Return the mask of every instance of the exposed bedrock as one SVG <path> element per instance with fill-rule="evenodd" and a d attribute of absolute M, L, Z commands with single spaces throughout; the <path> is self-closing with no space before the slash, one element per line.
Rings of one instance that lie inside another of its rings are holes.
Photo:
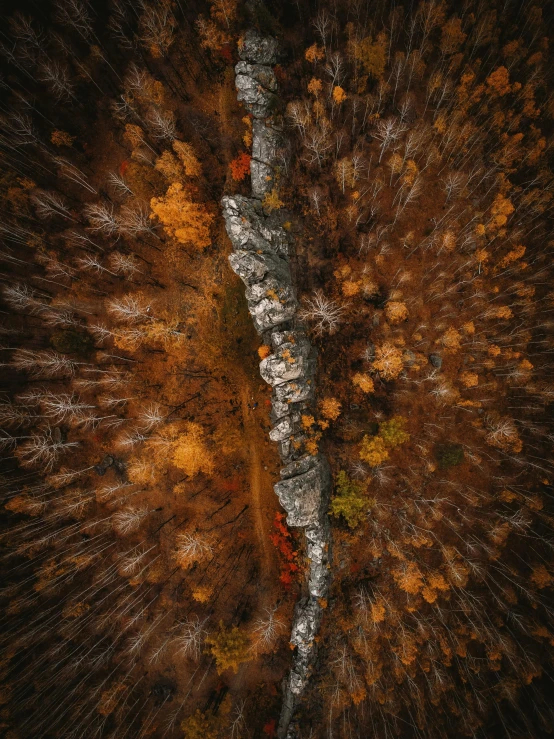
<path fill-rule="evenodd" d="M 293 716 L 311 675 L 316 654 L 316 640 L 330 583 L 330 527 L 327 513 L 332 484 L 328 462 L 322 454 L 310 454 L 305 447 L 306 433 L 302 425 L 302 415 L 314 413 L 317 354 L 297 316 L 298 302 L 290 268 L 291 238 L 282 224 L 283 217 L 277 210 L 269 213 L 263 207 L 263 197 L 273 189 L 286 168 L 287 142 L 279 112 L 281 104 L 277 94 L 277 81 L 271 65 L 276 63 L 279 51 L 277 41 L 251 30 L 245 32 L 240 50 L 241 61 L 235 67 L 238 98 L 254 116 L 251 170 L 252 197 L 233 195 L 222 198 L 223 215 L 233 251 L 229 258 L 231 267 L 244 283 L 248 307 L 257 331 L 273 352 L 260 362 L 260 375 L 273 388 L 270 438 L 278 444 L 283 467 L 274 489 L 287 515 L 287 525 L 304 529 L 310 566 L 305 593 L 296 604 L 290 641 L 296 648 L 291 671 L 284 687 L 282 711 L 278 731 L 278 739 L 292 739 L 297 736 Z"/>

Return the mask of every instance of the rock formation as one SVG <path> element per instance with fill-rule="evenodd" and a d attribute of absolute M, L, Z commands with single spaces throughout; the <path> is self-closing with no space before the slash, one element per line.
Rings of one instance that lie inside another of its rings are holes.
<path fill-rule="evenodd" d="M 278 731 L 279 739 L 292 739 L 297 735 L 291 721 L 296 707 L 307 684 L 316 654 L 316 639 L 322 616 L 322 600 L 328 595 L 330 574 L 330 530 L 327 511 L 331 489 L 331 476 L 327 461 L 322 454 L 312 455 L 305 450 L 306 439 L 301 422 L 302 415 L 312 413 L 315 396 L 316 352 L 297 316 L 298 303 L 290 269 L 291 240 L 282 223 L 285 219 L 278 211 L 268 212 L 263 205 L 263 199 L 275 186 L 279 176 L 279 164 L 286 156 L 286 139 L 284 135 L 275 75 L 271 66 L 277 62 L 278 45 L 276 40 L 249 29 L 243 37 L 240 52 L 241 61 L 235 67 L 238 97 L 253 116 L 253 148 L 251 166 L 252 197 L 226 196 L 222 201 L 225 223 L 234 251 L 229 258 L 232 269 L 245 283 L 248 306 L 258 333 L 274 352 L 260 363 L 260 376 L 273 387 L 270 438 L 278 444 L 282 461 L 281 480 L 273 486 L 282 506 L 286 510 L 288 526 L 304 528 L 310 567 L 306 594 L 296 603 L 291 639 L 296 648 L 292 669 L 284 687 L 283 706 Z"/>

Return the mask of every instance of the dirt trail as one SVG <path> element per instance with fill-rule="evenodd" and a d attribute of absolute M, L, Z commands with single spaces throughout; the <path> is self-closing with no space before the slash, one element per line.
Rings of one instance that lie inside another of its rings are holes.
<path fill-rule="evenodd" d="M 241 384 L 240 393 L 245 438 L 247 442 L 250 470 L 250 482 L 251 504 L 255 529 L 262 553 L 262 575 L 268 578 L 272 576 L 271 552 L 269 546 L 269 524 L 266 514 L 270 504 L 274 504 L 273 497 L 270 503 L 267 499 L 267 489 L 271 490 L 271 496 L 273 496 L 267 473 L 263 469 L 259 448 L 261 433 L 253 412 L 249 405 L 251 395 L 248 383 Z"/>

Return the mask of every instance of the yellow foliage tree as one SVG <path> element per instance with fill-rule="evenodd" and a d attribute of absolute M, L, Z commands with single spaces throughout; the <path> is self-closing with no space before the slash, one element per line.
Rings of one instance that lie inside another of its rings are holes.
<path fill-rule="evenodd" d="M 200 425 L 192 422 L 189 422 L 185 433 L 180 435 L 174 443 L 172 460 L 174 465 L 185 472 L 188 476 L 192 477 L 201 472 L 207 474 L 211 474 L 214 469 L 214 459 L 206 444 L 204 431 Z"/>
<path fill-rule="evenodd" d="M 278 209 L 282 208 L 284 206 L 284 202 L 280 200 L 278 192 L 276 188 L 273 188 L 271 191 L 266 193 L 262 202 L 264 208 L 269 212 Z"/>
<path fill-rule="evenodd" d="M 309 83 L 307 88 L 309 93 L 317 97 L 320 93 L 322 89 L 322 82 L 320 79 L 313 77 Z"/>
<path fill-rule="evenodd" d="M 376 347 L 375 358 L 372 365 L 374 370 L 378 371 L 383 379 L 388 380 L 396 379 L 403 370 L 402 352 L 391 343 L 386 342 L 381 345 Z"/>
<path fill-rule="evenodd" d="M 357 373 L 352 377 L 352 381 L 355 386 L 359 387 L 362 392 L 366 393 L 370 393 L 374 392 L 374 385 L 373 381 L 369 375 L 362 373 Z"/>
<path fill-rule="evenodd" d="M 335 86 L 333 90 L 333 99 L 335 103 L 339 105 L 345 101 L 347 97 L 345 90 L 340 86 Z"/>
<path fill-rule="evenodd" d="M 323 399 L 320 404 L 320 410 L 324 418 L 335 421 L 341 413 L 341 403 L 337 399 L 332 397 L 328 397 Z"/>
<path fill-rule="evenodd" d="M 380 33 L 374 42 L 370 36 L 366 37 L 360 41 L 353 40 L 349 42 L 349 48 L 351 53 L 355 60 L 359 62 L 365 74 L 377 80 L 382 80 L 386 65 L 387 43 L 387 38 L 385 33 Z"/>
<path fill-rule="evenodd" d="M 319 47 L 317 43 L 312 44 L 305 52 L 305 59 L 311 63 L 316 63 L 314 62 L 321 61 L 324 57 L 324 53 L 323 49 Z"/>
<path fill-rule="evenodd" d="M 193 202 L 189 190 L 178 182 L 174 182 L 168 189 L 164 197 L 152 198 L 150 204 L 153 212 L 150 217 L 157 217 L 162 223 L 167 234 L 182 244 L 191 244 L 198 249 L 202 249 L 210 244 L 210 228 L 215 216 L 207 211 L 205 204 Z"/>
<path fill-rule="evenodd" d="M 390 324 L 396 324 L 407 319 L 408 317 L 408 310 L 405 303 L 397 301 L 388 301 L 385 307 L 385 315 Z"/>
<path fill-rule="evenodd" d="M 380 436 L 371 437 L 367 435 L 363 438 L 359 455 L 362 460 L 368 463 L 371 467 L 375 467 L 381 464 L 389 458 L 389 454 L 384 441 Z"/>
<path fill-rule="evenodd" d="M 172 145 L 174 151 L 180 159 L 185 171 L 185 174 L 190 177 L 198 177 L 201 173 L 201 165 L 195 154 L 193 147 L 189 144 L 182 141 L 174 140 Z"/>

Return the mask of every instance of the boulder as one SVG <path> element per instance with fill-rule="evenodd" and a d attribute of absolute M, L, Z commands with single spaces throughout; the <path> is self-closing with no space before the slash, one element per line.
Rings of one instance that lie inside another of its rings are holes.
<path fill-rule="evenodd" d="M 291 277 L 290 268 L 287 262 L 273 253 L 265 253 L 259 254 L 251 251 L 239 250 L 229 256 L 229 261 L 232 269 L 243 281 L 248 286 L 262 281 L 267 274 L 271 274 L 281 283 L 291 283 Z"/>
<path fill-rule="evenodd" d="M 284 256 L 288 256 L 290 247 L 289 238 L 285 230 L 273 219 L 264 215 L 261 203 L 258 199 L 237 195 L 232 196 L 223 196 L 221 203 L 227 232 L 235 250 L 252 250 L 258 252 L 272 252 Z"/>
<path fill-rule="evenodd" d="M 272 441 L 281 442 L 289 438 L 294 432 L 294 425 L 291 416 L 286 416 L 279 421 L 269 432 L 269 436 Z"/>
<path fill-rule="evenodd" d="M 325 502 L 328 498 L 330 487 L 327 467 L 323 462 L 322 458 L 319 458 L 315 466 L 304 473 L 291 478 L 284 479 L 274 485 L 274 489 L 279 498 L 282 506 L 287 512 L 287 524 L 294 527 L 314 526 L 318 525 L 321 519 L 326 513 Z"/>
<path fill-rule="evenodd" d="M 313 647 L 314 640 L 317 634 L 321 620 L 322 610 L 316 598 L 308 597 L 299 601 L 295 608 L 293 627 L 290 642 L 299 648 L 298 649 L 305 653 Z"/>
<path fill-rule="evenodd" d="M 309 344 L 283 344 L 276 353 L 267 357 L 260 362 L 260 373 L 263 379 L 269 384 L 273 386 L 289 381 L 314 375 L 313 374 L 314 365 L 308 361 L 311 348 Z"/>
<path fill-rule="evenodd" d="M 297 302 L 292 287 L 288 288 L 280 288 L 278 297 L 267 296 L 257 302 L 253 300 L 249 301 L 249 310 L 253 319 L 256 330 L 261 334 L 269 329 L 289 321 L 294 317 L 297 307 Z"/>
<path fill-rule="evenodd" d="M 277 39 L 260 35 L 255 29 L 248 29 L 242 37 L 239 43 L 239 55 L 240 59 L 248 62 L 266 65 L 276 64 L 278 59 L 279 45 Z"/>
<path fill-rule="evenodd" d="M 274 171 L 272 167 L 262 162 L 252 159 L 250 164 L 251 174 L 251 184 L 253 196 L 260 199 L 263 199 L 265 195 L 273 189 L 274 183 Z"/>
<path fill-rule="evenodd" d="M 317 467 L 320 462 L 320 455 L 313 456 L 315 455 L 306 454 L 295 461 L 287 465 L 280 470 L 280 475 L 282 479 L 289 479 L 305 473 L 311 469 Z"/>
<path fill-rule="evenodd" d="M 285 145 L 284 139 L 281 131 L 272 126 L 267 124 L 265 120 L 254 119 L 252 130 L 253 134 L 252 153 L 252 158 L 273 167 L 276 163 L 279 151 L 283 149 Z"/>
<path fill-rule="evenodd" d="M 280 401 L 279 402 L 276 398 L 272 398 L 272 407 L 270 417 L 273 424 L 278 420 L 290 414 L 292 404 Z"/>
<path fill-rule="evenodd" d="M 273 114 L 278 109 L 279 99 L 275 93 L 277 84 L 274 72 L 270 67 L 241 61 L 235 67 L 236 74 L 235 85 L 238 93 L 236 98 L 243 103 L 248 111 L 256 118 L 265 118 Z"/>
<path fill-rule="evenodd" d="M 280 384 L 275 386 L 274 391 L 275 398 L 281 402 L 286 402 L 295 403 L 304 402 L 312 399 L 315 392 L 315 387 L 312 379 L 306 379 L 302 378 L 297 380 Z"/>
<path fill-rule="evenodd" d="M 326 597 L 329 588 L 330 574 L 329 564 L 330 556 L 328 544 L 330 540 L 330 535 L 328 523 L 326 521 L 322 524 L 314 527 L 307 528 L 305 532 L 307 543 L 307 552 L 310 563 L 310 570 L 308 580 L 308 589 L 311 595 L 315 597 Z"/>

